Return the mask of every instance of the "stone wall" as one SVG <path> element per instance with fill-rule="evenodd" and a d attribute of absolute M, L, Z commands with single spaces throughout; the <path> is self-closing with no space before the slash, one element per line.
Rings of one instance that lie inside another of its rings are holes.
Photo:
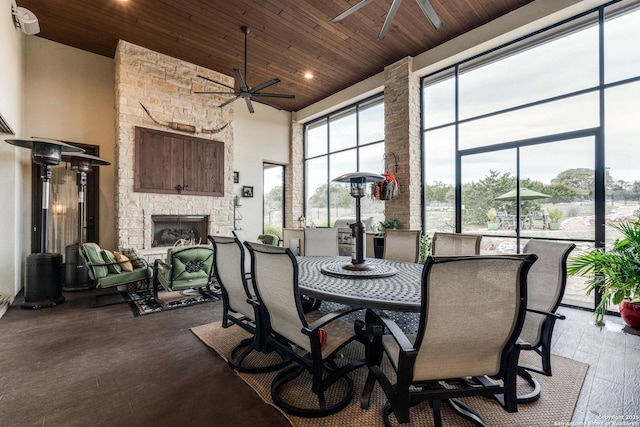
<path fill-rule="evenodd" d="M 233 87 L 233 78 L 149 50 L 120 40 L 115 54 L 115 103 L 116 117 L 115 172 L 115 211 L 116 247 L 151 248 L 151 215 L 167 214 L 174 215 L 210 215 L 209 233 L 229 234 L 233 226 L 233 104 L 221 109 L 217 106 L 225 100 L 216 95 L 199 95 L 191 92 L 205 90 L 221 90 L 221 88 L 196 76 L 200 74 Z M 134 192 L 135 126 L 151 128 L 225 142 L 224 166 L 225 170 L 224 197 L 214 197 Z M 195 126 L 196 132 L 182 132 L 157 124 L 149 118 L 141 106 L 141 102 L 157 120 Z M 206 130 L 216 129 L 228 122 L 232 123 L 219 133 L 210 133 Z"/>
<path fill-rule="evenodd" d="M 412 73 L 412 57 L 407 57 L 385 68 L 384 74 L 385 86 L 384 92 L 385 112 L 385 151 L 387 160 L 397 158 L 398 164 L 397 171 L 389 170 L 394 172 L 400 188 L 400 194 L 395 198 L 385 202 L 385 219 L 394 218 L 398 220 L 402 229 L 421 229 L 421 154 L 420 121 L 420 97 L 419 78 Z M 390 169 L 393 162 L 388 162 Z"/>
<path fill-rule="evenodd" d="M 292 114 L 291 126 L 290 163 L 286 169 L 285 176 L 285 210 L 286 214 L 285 223 L 285 227 L 292 228 L 298 227 L 298 218 L 304 215 L 304 140 L 303 135 L 304 129 L 304 125 L 295 121 L 295 114 Z"/>

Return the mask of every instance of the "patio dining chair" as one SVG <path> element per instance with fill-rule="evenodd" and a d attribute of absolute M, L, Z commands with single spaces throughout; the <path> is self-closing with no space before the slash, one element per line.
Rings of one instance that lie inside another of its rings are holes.
<path fill-rule="evenodd" d="M 435 426 L 441 426 L 440 404 L 443 400 L 459 415 L 479 425 L 484 423 L 480 415 L 458 398 L 476 395 L 496 397 L 507 412 L 517 412 L 516 381 L 520 348 L 516 344 L 526 314 L 527 275 L 529 269 L 536 259 L 536 255 L 514 256 L 428 257 L 423 270 L 422 283 L 422 300 L 417 335 L 408 336 L 386 315 L 368 310 L 366 316 L 367 330 L 376 331 L 368 355 L 370 372 L 365 384 L 361 405 L 363 409 L 368 409 L 371 390 L 377 380 L 388 399 L 382 414 L 386 425 L 390 425 L 389 415 L 393 412 L 399 423 L 410 423 L 410 407 L 427 400 L 432 408 Z M 380 366 L 385 354 L 394 372 L 389 377 Z M 459 295 L 464 295 L 464 302 L 459 301 Z"/>
<path fill-rule="evenodd" d="M 304 240 L 305 256 L 338 256 L 339 252 L 338 247 L 338 228 L 330 227 L 328 228 L 309 228 L 305 229 Z"/>
<path fill-rule="evenodd" d="M 259 304 L 265 311 L 268 330 L 267 343 L 290 357 L 294 365 L 281 371 L 274 377 L 271 386 L 271 396 L 274 403 L 285 412 L 300 417 L 319 417 L 334 414 L 349 404 L 354 393 L 353 381 L 348 374 L 352 370 L 365 365 L 367 360 L 357 360 L 342 364 L 338 356 L 343 348 L 357 337 L 354 326 L 340 318 L 359 309 L 347 308 L 324 315 L 318 311 L 304 314 L 298 287 L 298 265 L 295 257 L 289 248 L 245 242 L 251 254 L 255 293 Z M 311 375 L 309 395 L 316 398 L 303 402 L 295 402 L 290 398 L 295 397 L 305 400 L 305 392 L 287 393 L 288 385 L 305 372 Z"/>
<path fill-rule="evenodd" d="M 452 256 L 475 255 L 479 255 L 482 236 L 480 235 L 457 233 L 451 233 L 435 232 L 432 241 L 432 256 Z"/>
<path fill-rule="evenodd" d="M 518 396 L 518 402 L 531 402 L 538 399 L 541 391 L 539 383 L 529 372 L 535 372 L 548 376 L 552 376 L 551 363 L 551 344 L 553 331 L 556 320 L 564 320 L 566 316 L 555 313 L 563 297 L 567 278 L 567 260 L 570 253 L 576 246 L 572 243 L 539 240 L 530 240 L 524 247 L 523 252 L 537 254 L 538 260 L 528 273 L 528 298 L 527 312 L 523 328 L 520 337 L 522 341 L 520 345 L 522 350 L 533 350 L 541 356 L 541 367 L 524 364 L 519 365 L 519 375 L 527 381 L 533 388 L 531 392 Z"/>
<path fill-rule="evenodd" d="M 384 244 L 383 259 L 416 263 L 419 261 L 420 247 L 420 239 L 422 234 L 421 230 L 405 230 L 387 229 L 384 234 Z"/>
<path fill-rule="evenodd" d="M 228 355 L 228 364 L 234 369 L 240 372 L 260 373 L 269 372 L 280 369 L 288 364 L 287 360 L 267 365 L 253 365 L 245 364 L 249 355 L 254 351 L 267 353 L 263 313 L 259 307 L 255 298 L 253 288 L 245 271 L 245 248 L 237 237 L 219 236 L 209 235 L 208 240 L 212 243 L 214 262 L 214 274 L 221 289 L 223 305 L 222 327 L 227 328 L 233 325 L 237 325 L 251 334 L 249 338 L 243 340 L 237 345 L 231 349 Z"/>

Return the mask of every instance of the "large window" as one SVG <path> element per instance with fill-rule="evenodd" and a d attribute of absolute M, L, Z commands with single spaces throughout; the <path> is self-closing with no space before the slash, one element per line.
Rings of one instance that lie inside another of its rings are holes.
<path fill-rule="evenodd" d="M 267 234 L 273 234 L 278 235 L 281 240 L 283 236 L 284 218 L 284 166 L 266 162 L 263 165 L 263 187 L 264 191 L 263 198 L 263 212 L 264 216 L 263 225 L 263 232 Z"/>
<path fill-rule="evenodd" d="M 574 254 L 593 248 L 610 246 L 617 237 L 612 225 L 624 220 L 637 218 L 640 211 L 640 174 L 635 164 L 640 155 L 640 125 L 636 117 L 640 107 L 640 52 L 634 41 L 640 34 L 640 7 L 623 9 L 629 2 L 613 3 L 435 73 L 423 79 L 423 149 L 425 202 L 424 225 L 426 232 L 442 230 L 484 234 L 482 252 L 506 253 L 520 250 L 527 240 L 538 238 L 573 241 L 578 245 Z M 585 296 L 583 279 L 571 277 L 563 302 L 593 308 L 594 296 Z"/>
<path fill-rule="evenodd" d="M 305 125 L 305 215 L 307 222 L 320 227 L 332 226 L 338 218 L 355 216 L 355 202 L 349 194 L 349 189 L 343 184 L 332 182 L 334 178 L 346 173 L 358 171 L 380 173 L 384 171 L 384 105 L 382 95 L 371 98 L 316 120 Z M 362 201 L 362 217 L 374 217 L 374 223 L 384 220 L 384 202 L 365 197 Z"/>

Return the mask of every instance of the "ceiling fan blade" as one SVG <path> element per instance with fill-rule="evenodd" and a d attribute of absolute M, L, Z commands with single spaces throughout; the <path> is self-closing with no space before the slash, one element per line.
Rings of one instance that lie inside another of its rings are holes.
<path fill-rule="evenodd" d="M 332 20 L 333 23 L 337 23 L 341 21 L 350 15 L 371 2 L 373 0 L 363 0 L 358 3 L 342 13 L 336 17 Z"/>
<path fill-rule="evenodd" d="M 230 89 L 235 91 L 236 89 L 233 87 L 220 82 L 214 80 L 209 78 L 202 75 L 196 75 L 199 77 L 210 82 L 217 84 L 221 86 L 226 87 Z"/>
<path fill-rule="evenodd" d="M 296 97 L 293 95 L 288 94 L 270 93 L 262 93 L 252 92 L 252 95 L 263 97 L 267 97 L 284 98 L 293 99 Z"/>
<path fill-rule="evenodd" d="M 429 0 L 416 0 L 419 6 L 435 28 L 438 29 L 443 25 L 441 21 L 435 10 L 431 4 Z"/>
<path fill-rule="evenodd" d="M 253 95 L 251 95 L 251 99 L 259 103 L 269 106 L 278 110 L 279 110 L 283 109 L 279 106 L 275 104 L 261 98 L 257 96 Z"/>
<path fill-rule="evenodd" d="M 221 108 L 233 102 L 239 98 L 240 98 L 240 95 L 238 95 L 226 101 L 218 106 L 220 108 Z"/>
<path fill-rule="evenodd" d="M 261 90 L 265 88 L 276 84 L 280 82 L 280 78 L 275 78 L 271 80 L 270 80 L 259 85 L 249 90 L 250 93 L 254 93 Z"/>
<path fill-rule="evenodd" d="M 247 107 L 250 113 L 254 113 L 254 109 L 251 102 L 251 97 L 247 97 L 249 96 L 245 97 L 244 97 Z"/>
<path fill-rule="evenodd" d="M 392 21 L 400 5 L 402 0 L 394 0 L 387 15 L 379 35 L 377 40 L 379 41 L 383 40 L 387 33 L 390 27 Z"/>
<path fill-rule="evenodd" d="M 249 88 L 244 79 L 239 69 L 234 69 L 235 76 L 238 83 L 242 92 L 248 92 Z"/>
<path fill-rule="evenodd" d="M 227 92 L 209 91 L 195 91 L 192 93 L 197 94 L 211 94 L 230 95 L 237 95 L 240 93 L 237 91 L 231 92 Z"/>

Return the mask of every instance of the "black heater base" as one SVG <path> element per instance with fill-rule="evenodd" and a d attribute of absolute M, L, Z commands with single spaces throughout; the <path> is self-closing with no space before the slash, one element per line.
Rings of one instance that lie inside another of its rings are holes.
<path fill-rule="evenodd" d="M 65 247 L 65 276 L 62 290 L 66 292 L 71 291 L 80 291 L 94 288 L 94 286 L 89 278 L 87 268 L 80 258 L 79 249 L 79 244 L 76 243 Z"/>
<path fill-rule="evenodd" d="M 63 258 L 61 254 L 47 253 L 29 254 L 26 259 L 26 281 L 24 294 L 25 298 L 24 303 L 20 306 L 24 309 L 36 309 L 55 306 L 64 302 L 65 298 L 62 294 L 62 288 Z"/>

